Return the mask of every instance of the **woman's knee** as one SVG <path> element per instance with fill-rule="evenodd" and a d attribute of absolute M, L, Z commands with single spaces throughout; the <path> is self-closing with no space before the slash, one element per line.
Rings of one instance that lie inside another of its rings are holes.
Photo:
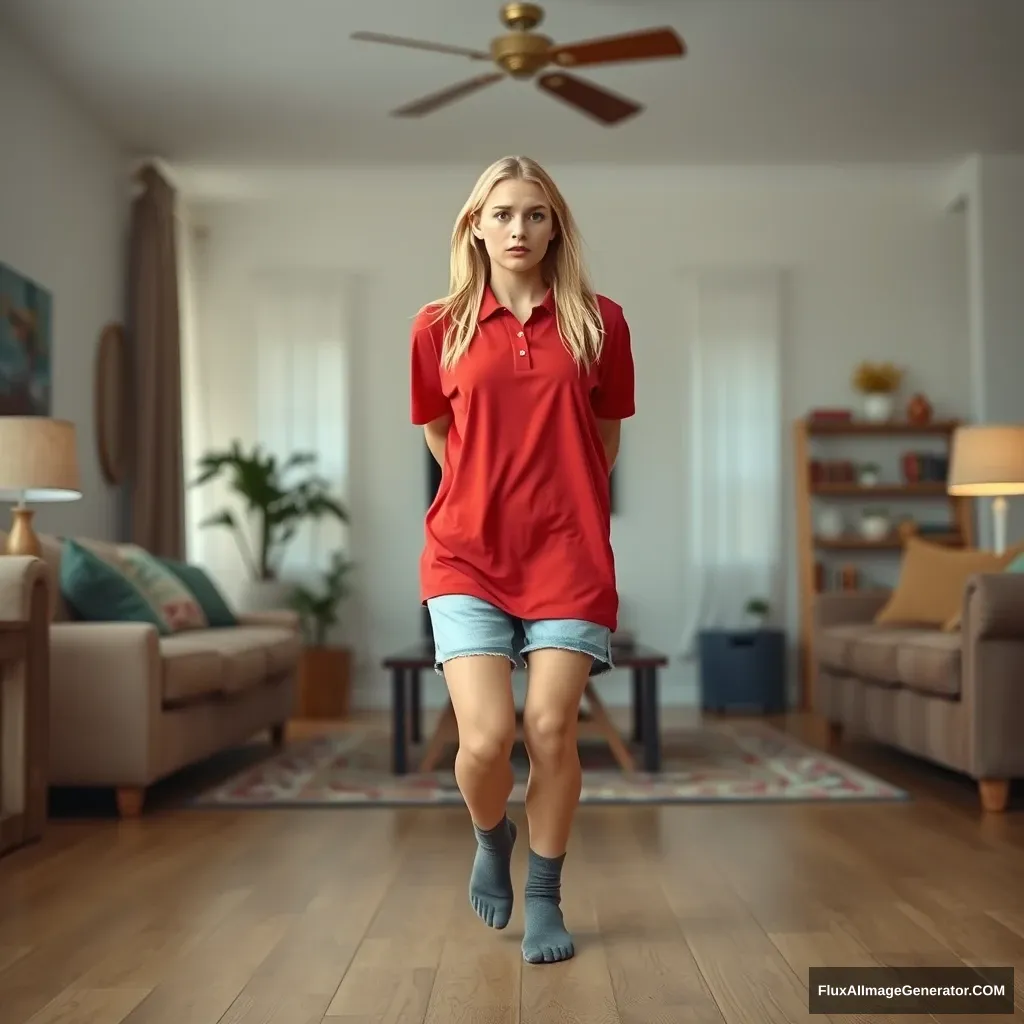
<path fill-rule="evenodd" d="M 462 756 L 483 767 L 509 760 L 515 739 L 515 727 L 514 720 L 510 723 L 496 723 L 486 726 L 477 726 L 464 731 L 460 729 L 459 752 Z"/>
<path fill-rule="evenodd" d="M 576 737 L 576 721 L 567 709 L 548 707 L 527 707 L 524 711 L 524 736 L 531 759 L 535 761 L 558 762 L 571 750 Z"/>

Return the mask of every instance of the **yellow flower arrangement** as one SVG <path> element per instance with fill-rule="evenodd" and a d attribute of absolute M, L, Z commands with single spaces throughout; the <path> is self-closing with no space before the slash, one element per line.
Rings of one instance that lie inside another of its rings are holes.
<path fill-rule="evenodd" d="M 903 370 L 889 362 L 875 364 L 867 362 L 863 362 L 856 367 L 852 379 L 853 388 L 863 394 L 894 393 L 899 389 L 903 378 Z"/>

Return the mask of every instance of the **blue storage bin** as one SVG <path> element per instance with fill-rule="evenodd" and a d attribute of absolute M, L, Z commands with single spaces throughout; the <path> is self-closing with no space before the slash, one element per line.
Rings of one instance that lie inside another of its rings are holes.
<path fill-rule="evenodd" d="M 787 710 L 785 633 L 781 630 L 766 629 L 744 630 L 714 630 L 700 631 L 699 640 L 701 706 L 704 711 L 755 710 L 766 714 L 783 713 Z"/>

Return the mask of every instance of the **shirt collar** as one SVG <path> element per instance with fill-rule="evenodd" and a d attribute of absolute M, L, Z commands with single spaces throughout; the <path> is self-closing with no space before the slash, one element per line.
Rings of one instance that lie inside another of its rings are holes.
<path fill-rule="evenodd" d="M 478 316 L 478 322 L 482 322 L 505 308 L 498 303 L 489 285 L 485 285 Z M 544 309 L 551 313 L 555 313 L 555 305 L 553 289 L 549 287 L 539 307 Z"/>

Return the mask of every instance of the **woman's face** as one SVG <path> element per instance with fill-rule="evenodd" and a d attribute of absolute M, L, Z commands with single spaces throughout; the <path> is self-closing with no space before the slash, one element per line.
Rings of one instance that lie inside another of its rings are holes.
<path fill-rule="evenodd" d="M 535 183 L 513 179 L 498 183 L 490 192 L 473 224 L 473 234 L 482 241 L 492 262 L 513 273 L 530 272 L 541 263 L 556 233 L 553 215 L 543 190 Z"/>

